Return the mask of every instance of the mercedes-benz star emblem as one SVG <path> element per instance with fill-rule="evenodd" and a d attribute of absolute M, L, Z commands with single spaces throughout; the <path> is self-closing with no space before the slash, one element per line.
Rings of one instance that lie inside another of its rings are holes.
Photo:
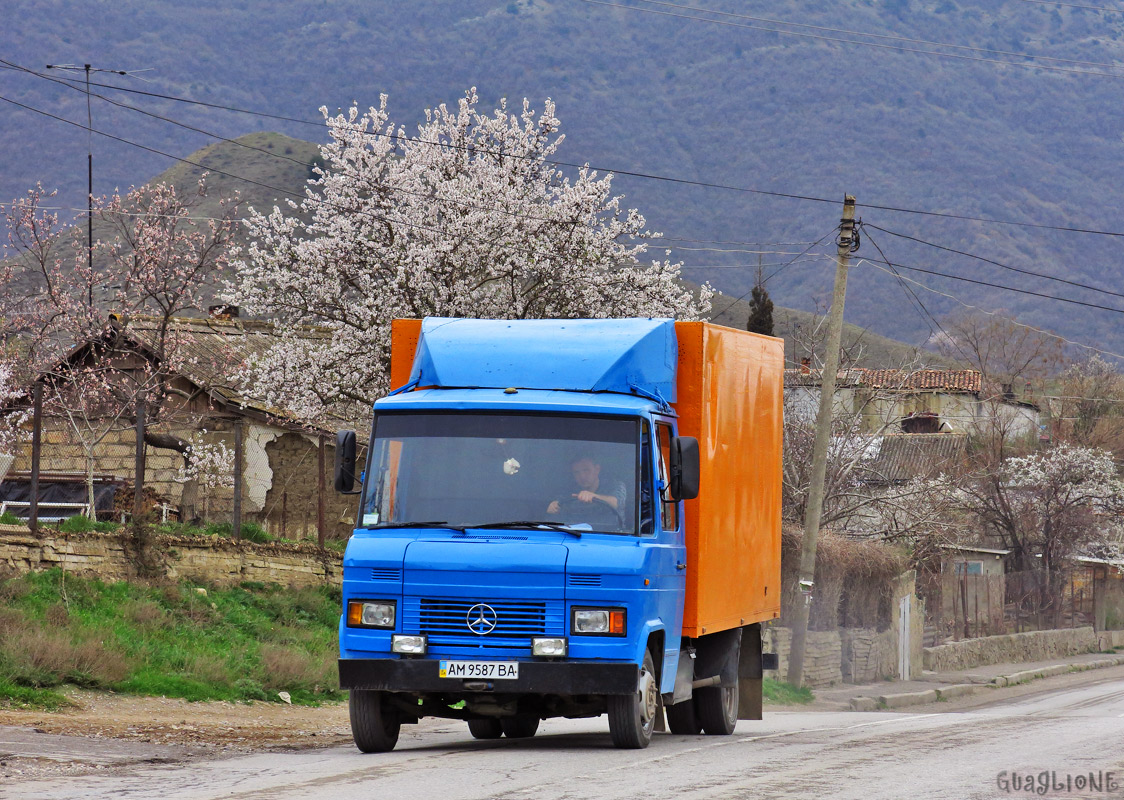
<path fill-rule="evenodd" d="M 467 614 L 467 626 L 469 630 L 478 635 L 485 635 L 492 632 L 496 628 L 498 621 L 498 616 L 495 610 L 491 606 L 481 603 L 475 605 L 470 608 Z"/>

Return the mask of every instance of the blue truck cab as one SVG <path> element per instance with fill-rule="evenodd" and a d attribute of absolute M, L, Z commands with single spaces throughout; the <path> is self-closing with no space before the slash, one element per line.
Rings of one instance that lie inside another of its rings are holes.
<path fill-rule="evenodd" d="M 761 676 L 759 627 L 754 646 L 743 648 L 741 627 L 694 639 L 683 635 L 688 560 L 684 503 L 699 493 L 698 441 L 679 435 L 676 410 L 677 346 L 674 322 L 660 319 L 507 321 L 428 318 L 422 322 L 413 353 L 408 382 L 375 404 L 355 528 L 344 557 L 339 671 L 341 687 L 350 690 L 350 716 L 355 743 L 364 752 L 391 750 L 402 726 L 427 716 L 463 719 L 476 739 L 532 737 L 542 718 L 608 716 L 611 738 L 618 747 L 646 747 L 665 705 L 673 732 L 730 733 L 738 716 L 739 675 Z M 354 492 L 355 433 L 340 432 L 337 443 L 336 489 Z M 746 666 L 741 650 L 757 660 Z"/>

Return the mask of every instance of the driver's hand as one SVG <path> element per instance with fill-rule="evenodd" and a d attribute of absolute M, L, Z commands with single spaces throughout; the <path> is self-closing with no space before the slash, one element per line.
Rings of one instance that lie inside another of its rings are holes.
<path fill-rule="evenodd" d="M 592 503 L 595 497 L 595 493 L 588 490 L 584 490 L 572 496 L 579 501 L 585 503 Z"/>
<path fill-rule="evenodd" d="M 560 506 L 559 501 L 556 500 L 551 502 L 548 506 L 547 511 L 548 514 L 557 514 L 560 510 Z"/>

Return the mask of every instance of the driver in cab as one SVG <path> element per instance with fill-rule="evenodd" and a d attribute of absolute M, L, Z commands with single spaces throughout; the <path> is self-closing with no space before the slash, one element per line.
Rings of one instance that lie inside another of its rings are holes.
<path fill-rule="evenodd" d="M 560 514 L 565 504 L 577 503 L 590 504 L 596 502 L 603 503 L 619 513 L 625 507 L 626 489 L 621 481 L 601 481 L 601 464 L 589 456 L 580 456 L 571 463 L 571 469 L 576 490 L 567 500 L 554 500 L 547 506 L 547 514 L 554 515 Z"/>

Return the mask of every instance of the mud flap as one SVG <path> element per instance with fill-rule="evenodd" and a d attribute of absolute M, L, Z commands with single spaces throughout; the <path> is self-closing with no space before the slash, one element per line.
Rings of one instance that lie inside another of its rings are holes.
<path fill-rule="evenodd" d="M 761 627 L 759 623 L 742 628 L 741 646 L 738 667 L 738 677 L 739 697 L 738 720 L 761 720 L 763 716 L 763 675 Z"/>

